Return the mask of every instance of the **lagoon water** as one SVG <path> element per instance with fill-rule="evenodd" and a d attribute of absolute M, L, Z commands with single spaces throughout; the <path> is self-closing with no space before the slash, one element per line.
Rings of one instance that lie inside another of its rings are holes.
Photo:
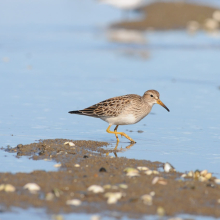
<path fill-rule="evenodd" d="M 90 0 L 63 1 L 57 0 L 51 0 L 45 1 L 9 0 L 1 3 L 0 12 L 0 67 L 1 71 L 0 90 L 1 113 L 0 122 L 0 146 L 15 146 L 20 143 L 25 144 L 34 142 L 40 139 L 59 138 L 64 138 L 76 140 L 93 140 L 111 142 L 110 147 L 115 147 L 116 141 L 114 135 L 106 133 L 107 123 L 98 119 L 68 114 L 68 111 L 84 108 L 111 97 L 127 94 L 137 94 L 142 95 L 147 89 L 155 89 L 160 92 L 162 101 L 166 104 L 170 112 L 158 105 L 154 106 L 151 114 L 135 125 L 119 126 L 119 131 L 123 131 L 138 142 L 129 149 L 125 148 L 130 144 L 125 138 L 121 138 L 118 148 L 123 150 L 116 155 L 129 158 L 144 159 L 154 161 L 169 162 L 179 171 L 186 171 L 198 169 L 207 169 L 216 176 L 220 177 L 220 118 L 219 114 L 220 104 L 220 33 L 211 35 L 201 31 L 191 37 L 186 31 L 146 32 L 143 36 L 146 40 L 146 44 L 125 44 L 110 42 L 105 35 L 108 25 L 120 18 L 120 11 Z M 1 163 L 0 172 L 28 172 L 46 167 L 50 170 L 54 169 L 51 162 L 39 161 L 34 163 L 26 158 L 18 159 L 0 150 Z M 217 0 L 211 3 L 220 6 Z M 138 129 L 144 133 L 137 133 Z"/>

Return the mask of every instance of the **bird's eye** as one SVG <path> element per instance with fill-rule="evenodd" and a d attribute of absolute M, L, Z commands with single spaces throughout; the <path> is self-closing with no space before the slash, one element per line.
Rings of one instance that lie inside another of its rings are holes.
<path fill-rule="evenodd" d="M 152 97 L 153 97 L 153 95 L 149 95 Z"/>

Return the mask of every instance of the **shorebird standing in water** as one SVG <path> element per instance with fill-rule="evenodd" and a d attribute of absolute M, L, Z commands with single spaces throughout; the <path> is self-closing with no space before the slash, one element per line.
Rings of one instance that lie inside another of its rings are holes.
<path fill-rule="evenodd" d="M 138 122 L 142 119 L 149 114 L 154 104 L 158 104 L 164 107 L 168 112 L 169 110 L 163 103 L 159 98 L 161 94 L 155 90 L 148 90 L 141 96 L 134 94 L 130 94 L 111 98 L 98 103 L 82 110 L 71 111 L 68 113 L 82 115 L 99 118 L 109 123 L 109 125 L 106 131 L 109 133 L 115 134 L 118 143 L 119 141 L 118 135 L 124 136 L 128 139 L 133 143 L 135 143 L 135 141 L 123 132 L 118 132 L 117 130 L 119 125 L 123 125 L 134 124 Z M 110 131 L 111 125 L 116 125 L 114 131 Z"/>

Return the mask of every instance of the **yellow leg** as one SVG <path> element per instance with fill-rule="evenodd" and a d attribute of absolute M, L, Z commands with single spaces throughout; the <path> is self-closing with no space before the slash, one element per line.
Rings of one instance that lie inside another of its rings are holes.
<path fill-rule="evenodd" d="M 118 144 L 119 140 L 117 133 L 115 133 L 116 138 L 117 140 L 117 142 Z M 117 125 L 114 130 L 114 132 L 117 132 L 117 129 L 119 125 Z"/>
<path fill-rule="evenodd" d="M 135 143 L 135 141 L 126 134 L 124 132 L 110 131 L 110 129 L 111 125 L 109 125 L 106 131 L 109 133 L 114 133 L 112 134 L 118 135 L 118 134 L 125 137 L 131 141 L 133 143 Z M 119 139 L 117 137 L 116 135 L 117 141 L 119 141 Z M 115 129 L 117 130 L 117 125 Z"/>

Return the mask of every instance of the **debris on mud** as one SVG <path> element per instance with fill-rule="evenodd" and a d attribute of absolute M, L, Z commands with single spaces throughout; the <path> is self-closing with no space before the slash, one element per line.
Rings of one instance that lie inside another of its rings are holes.
<path fill-rule="evenodd" d="M 148 214 L 173 216 L 180 213 L 185 214 L 202 215 L 220 217 L 220 189 L 219 180 L 209 174 L 208 171 L 196 171 L 181 177 L 183 173 L 173 171 L 165 172 L 160 172 L 164 165 L 163 163 L 123 158 L 109 156 L 109 153 L 117 153 L 117 150 L 110 150 L 105 147 L 109 144 L 105 142 L 85 141 L 78 141 L 59 139 L 53 140 L 42 140 L 37 143 L 33 143 L 28 145 L 19 145 L 14 148 L 7 147 L 5 151 L 16 153 L 18 157 L 27 156 L 31 159 L 38 160 L 52 160 L 59 165 L 56 172 L 34 171 L 30 173 L 0 173 L 0 186 L 2 186 L 0 193 L 1 206 L 7 210 L 11 207 L 19 207 L 23 208 L 34 207 L 44 207 L 48 211 L 56 214 L 61 212 L 66 213 L 71 212 L 98 213 L 106 211 L 113 211 L 130 216 L 139 216 Z M 14 189 L 6 192 L 5 187 L 9 183 Z M 200 181 L 201 177 L 207 178 L 205 181 Z"/>

